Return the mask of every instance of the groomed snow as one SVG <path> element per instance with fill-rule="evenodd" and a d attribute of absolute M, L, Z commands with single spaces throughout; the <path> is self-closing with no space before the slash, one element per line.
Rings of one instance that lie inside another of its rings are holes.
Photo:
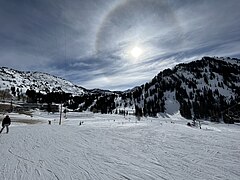
<path fill-rule="evenodd" d="M 202 125 L 202 129 L 199 129 L 186 126 L 187 121 L 178 115 L 161 118 L 154 118 L 142 119 L 138 121 L 132 116 L 106 115 L 87 113 L 69 113 L 66 120 L 64 117 L 62 125 L 58 125 L 59 114 L 47 114 L 39 111 L 33 113 L 33 117 L 29 117 L 24 115 L 10 114 L 13 121 L 8 135 L 4 132 L 0 136 L 0 180 L 75 180 L 79 179 L 104 180 L 124 179 L 133 180 L 148 180 L 153 179 L 162 180 L 190 180 L 194 179 L 209 180 L 218 180 L 223 179 L 240 180 L 240 126 L 236 125 L 215 124 L 206 122 Z M 52 120 L 52 125 L 48 125 L 48 120 Z M 79 121 L 84 121 L 83 125 L 79 126 Z"/>

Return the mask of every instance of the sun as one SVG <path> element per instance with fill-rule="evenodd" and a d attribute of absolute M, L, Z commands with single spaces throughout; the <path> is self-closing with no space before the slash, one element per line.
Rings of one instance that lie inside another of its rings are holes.
<path fill-rule="evenodd" d="M 137 58 L 142 55 L 143 52 L 141 48 L 137 47 L 135 47 L 131 49 L 131 53 L 130 51 L 132 57 Z"/>

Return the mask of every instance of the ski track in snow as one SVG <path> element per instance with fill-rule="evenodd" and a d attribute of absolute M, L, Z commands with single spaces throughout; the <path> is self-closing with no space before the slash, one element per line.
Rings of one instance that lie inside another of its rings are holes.
<path fill-rule="evenodd" d="M 82 126 L 71 124 L 71 116 L 62 126 L 54 125 L 39 124 L 24 126 L 11 126 L 9 134 L 0 134 L 0 180 L 46 180 L 75 180 L 79 179 L 108 180 L 120 179 L 131 180 L 153 180 L 157 179 L 162 180 L 186 180 L 184 179 L 218 180 L 223 179 L 240 180 L 240 130 L 234 126 L 220 125 L 213 128 L 214 124 L 202 126 L 202 130 L 188 127 L 183 123 L 172 123 L 163 119 L 150 121 L 146 120 L 136 123 L 132 119 L 127 120 L 120 116 L 109 116 L 93 115 L 96 117 L 90 116 L 84 116 L 84 125 Z"/>

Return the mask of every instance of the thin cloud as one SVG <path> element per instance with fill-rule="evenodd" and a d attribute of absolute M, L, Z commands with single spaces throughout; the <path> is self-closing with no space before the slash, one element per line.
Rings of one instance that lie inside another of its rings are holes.
<path fill-rule="evenodd" d="M 100 88 L 114 90 L 124 90 L 144 83 L 151 80 L 161 70 L 172 67 L 178 63 L 188 62 L 206 55 L 215 56 L 227 56 L 240 57 L 239 51 L 240 47 L 240 2 L 236 0 L 204 0 L 200 1 L 180 0 L 130 0 L 126 1 L 110 0 L 80 0 L 55 0 L 51 1 L 45 0 L 37 1 L 1 0 L 0 5 L 0 65 L 14 68 L 20 70 L 26 70 L 41 71 L 62 77 L 81 86 L 88 88 Z M 134 59 L 129 53 L 136 45 L 144 51 L 138 59 Z"/>

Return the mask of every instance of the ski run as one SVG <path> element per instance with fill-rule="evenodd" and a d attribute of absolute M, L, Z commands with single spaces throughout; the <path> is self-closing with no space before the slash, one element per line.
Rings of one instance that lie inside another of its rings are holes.
<path fill-rule="evenodd" d="M 186 126 L 188 121 L 177 114 L 176 115 L 156 118 L 143 118 L 139 121 L 133 116 L 107 115 L 88 113 L 68 113 L 66 118 L 62 118 L 62 125 L 59 125 L 59 113 L 53 114 L 49 114 L 39 111 L 34 111 L 32 117 L 28 116 L 11 113 L 9 115 L 12 120 L 8 135 L 4 130 L 0 137 L 0 180 L 7 180 L 113 180 L 182 180 L 240 180 L 240 125 L 217 124 L 206 121 L 202 122 L 202 129 Z M 3 119 L 5 115 L 1 115 L 0 118 Z"/>

